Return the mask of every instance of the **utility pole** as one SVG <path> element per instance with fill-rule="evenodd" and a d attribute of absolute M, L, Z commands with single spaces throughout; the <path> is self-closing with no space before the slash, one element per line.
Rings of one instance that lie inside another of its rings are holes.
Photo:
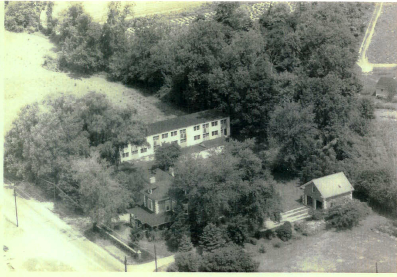
<path fill-rule="evenodd" d="M 154 245 L 154 249 L 155 259 L 155 263 L 156 273 L 158 271 L 157 266 L 157 260 L 156 249 L 156 245 Z"/>
<path fill-rule="evenodd" d="M 18 220 L 17 204 L 16 196 L 16 192 L 15 183 L 14 186 L 14 192 L 15 202 L 16 216 L 17 227 L 19 227 Z"/>
<path fill-rule="evenodd" d="M 127 272 L 127 259 L 125 255 L 124 265 L 125 263 L 125 272 Z"/>

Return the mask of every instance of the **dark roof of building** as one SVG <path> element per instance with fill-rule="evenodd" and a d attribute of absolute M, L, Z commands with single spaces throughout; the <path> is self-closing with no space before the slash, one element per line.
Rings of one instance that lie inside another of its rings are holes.
<path fill-rule="evenodd" d="M 160 225 L 172 222 L 172 217 L 171 212 L 164 213 L 160 214 L 156 214 L 149 212 L 144 209 L 140 207 L 135 207 L 127 211 L 129 212 L 129 213 L 134 215 L 136 219 L 140 221 L 142 224 L 146 224 L 152 227 L 160 226 Z"/>
<path fill-rule="evenodd" d="M 200 112 L 190 114 L 166 120 L 153 123 L 148 125 L 148 129 L 147 136 L 153 135 L 180 129 L 181 128 L 190 126 L 194 125 L 213 120 L 220 119 L 224 118 L 229 116 L 216 109 L 208 110 Z"/>
<path fill-rule="evenodd" d="M 144 186 L 146 187 L 140 191 L 144 194 L 148 197 L 154 200 L 160 200 L 167 199 L 168 197 L 168 192 L 170 188 L 173 181 L 173 177 L 170 174 L 163 171 L 159 169 L 157 169 L 155 175 L 154 174 L 155 179 L 155 183 L 151 184 L 149 180 L 148 186 Z M 151 188 L 152 192 L 150 195 L 148 192 L 149 188 L 150 190 Z"/>
<path fill-rule="evenodd" d="M 381 77 L 378 81 L 377 83 L 377 87 L 382 87 L 386 88 L 390 90 L 396 90 L 397 86 L 397 80 L 395 78 L 389 77 Z"/>
<path fill-rule="evenodd" d="M 309 182 L 304 185 L 305 186 L 311 183 L 315 184 L 314 185 L 319 191 L 324 198 L 327 198 L 343 194 L 354 190 L 353 186 L 351 184 L 343 172 L 339 172 L 334 174 L 315 179 Z"/>

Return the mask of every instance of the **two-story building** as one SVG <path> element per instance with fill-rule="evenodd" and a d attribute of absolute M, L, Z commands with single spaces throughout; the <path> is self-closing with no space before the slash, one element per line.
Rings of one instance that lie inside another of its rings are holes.
<path fill-rule="evenodd" d="M 171 220 L 172 212 L 175 209 L 177 202 L 170 197 L 168 193 L 174 178 L 172 175 L 159 169 L 157 169 L 155 173 L 148 178 L 146 187 L 140 191 L 141 199 L 137 206 L 129 210 L 131 217 L 131 224 L 135 224 L 147 228 L 157 228 L 168 224 L 172 222 Z"/>
<path fill-rule="evenodd" d="M 186 148 L 203 144 L 213 145 L 216 140 L 231 136 L 230 135 L 230 120 L 229 116 L 217 110 L 208 110 L 187 115 L 163 121 L 153 123 L 148 125 L 146 137 L 146 145 L 138 146 L 130 144 L 122 150 L 120 152 L 121 162 L 143 159 L 144 160 L 153 160 L 155 151 L 158 147 L 165 143 L 176 143 L 182 148 Z"/>

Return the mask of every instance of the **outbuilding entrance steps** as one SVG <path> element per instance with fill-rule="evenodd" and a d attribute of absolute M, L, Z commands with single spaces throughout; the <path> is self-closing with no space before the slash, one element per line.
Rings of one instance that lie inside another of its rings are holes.
<path fill-rule="evenodd" d="M 299 208 L 298 208 L 282 213 L 281 214 L 281 218 L 280 222 L 275 222 L 270 220 L 266 220 L 264 223 L 265 229 L 272 229 L 282 225 L 285 221 L 294 222 L 305 219 L 310 217 L 309 212 L 309 208 L 304 206 Z"/>

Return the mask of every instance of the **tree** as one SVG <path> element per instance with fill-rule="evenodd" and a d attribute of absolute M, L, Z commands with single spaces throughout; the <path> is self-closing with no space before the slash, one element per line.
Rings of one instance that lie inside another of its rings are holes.
<path fill-rule="evenodd" d="M 241 247 L 233 245 L 217 249 L 214 252 L 203 255 L 203 260 L 200 267 L 200 271 L 205 272 L 256 272 L 259 266 L 259 262 L 254 261 L 249 253 L 246 253 Z"/>
<path fill-rule="evenodd" d="M 221 153 L 214 153 L 206 159 L 191 157 L 184 157 L 175 165 L 175 179 L 170 191 L 171 195 L 181 203 L 187 203 L 189 207 L 188 222 L 193 244 L 197 245 L 205 227 L 210 223 L 221 226 L 238 216 L 247 217 L 246 223 L 254 231 L 262 226 L 264 219 L 268 217 L 275 218 L 280 211 L 279 198 L 273 187 L 270 176 L 262 171 L 262 163 L 250 147 L 254 146 L 252 141 L 239 143 L 231 140 L 225 146 Z"/>
<path fill-rule="evenodd" d="M 128 202 L 124 189 L 116 182 L 112 178 L 112 168 L 104 161 L 98 161 L 99 155 L 93 153 L 90 158 L 84 159 L 79 159 L 74 162 L 73 167 L 75 172 L 74 177 L 80 184 L 79 191 L 81 195 L 81 204 L 84 210 L 90 217 L 93 224 L 104 224 L 109 226 L 112 222 L 113 219 L 118 219 L 118 213 L 125 209 Z"/>
<path fill-rule="evenodd" d="M 5 29 L 9 31 L 16 32 L 22 32 L 28 29 L 29 33 L 34 32 L 39 30 L 40 24 L 40 15 L 41 11 L 45 9 L 46 2 L 36 1 L 27 1 L 25 2 L 12 2 L 8 4 L 5 8 L 5 16 L 4 21 Z"/>
<path fill-rule="evenodd" d="M 275 145 L 270 147 L 281 147 L 275 164 L 285 171 L 293 173 L 299 172 L 307 159 L 316 147 L 319 134 L 317 127 L 314 121 L 314 115 L 311 106 L 303 107 L 299 104 L 294 102 L 290 102 L 276 107 L 271 117 L 268 127 L 269 140 Z"/>
<path fill-rule="evenodd" d="M 174 266 L 177 272 L 198 272 L 201 264 L 201 260 L 202 260 L 201 256 L 197 254 L 194 252 L 183 252 L 175 255 L 175 262 Z"/>
<path fill-rule="evenodd" d="M 199 243 L 203 250 L 203 251 L 208 252 L 212 252 L 217 249 L 222 247 L 226 244 L 224 237 L 225 236 L 224 232 L 225 231 L 211 223 L 210 223 L 204 228 L 203 233 L 200 238 L 200 242 Z"/>
<path fill-rule="evenodd" d="M 361 220 L 365 219 L 369 215 L 370 211 L 368 207 L 365 203 L 355 200 L 342 205 L 335 206 L 329 209 L 328 213 L 325 219 L 330 226 L 334 227 L 339 230 L 351 229 L 359 224 Z"/>
<path fill-rule="evenodd" d="M 178 159 L 181 154 L 181 148 L 178 144 L 172 143 L 165 143 L 157 148 L 155 152 L 155 167 L 157 167 L 163 170 L 168 171 L 169 168 L 174 166 L 175 163 Z"/>
<path fill-rule="evenodd" d="M 193 248 L 193 244 L 191 243 L 190 236 L 189 238 L 186 234 L 182 235 L 181 240 L 179 244 L 178 251 L 181 252 L 188 252 L 192 250 Z"/>

